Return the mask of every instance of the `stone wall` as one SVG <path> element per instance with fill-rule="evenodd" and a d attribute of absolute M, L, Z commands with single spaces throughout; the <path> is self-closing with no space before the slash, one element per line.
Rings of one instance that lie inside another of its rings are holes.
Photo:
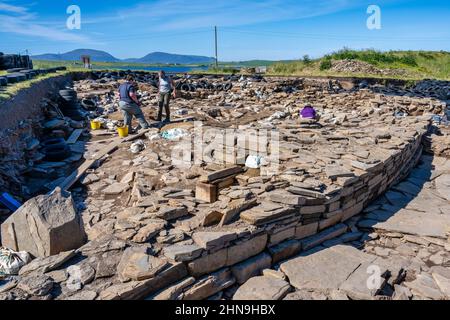
<path fill-rule="evenodd" d="M 193 236 L 196 245 L 175 245 L 165 249 L 164 255 L 177 262 L 177 268 L 185 269 L 177 279 L 172 279 L 176 284 L 156 293 L 152 298 L 157 299 L 205 299 L 235 284 L 242 284 L 262 271 L 302 252 L 307 251 L 325 242 L 349 232 L 350 238 L 352 229 L 351 218 L 359 214 L 375 199 L 407 176 L 417 163 L 422 153 L 422 138 L 428 128 L 425 121 L 421 127 L 418 123 L 417 131 L 409 137 L 409 142 L 400 149 L 395 151 L 379 164 L 365 168 L 365 172 L 345 185 L 328 199 L 318 199 L 314 202 L 297 206 L 293 205 L 280 211 L 274 221 L 252 220 L 252 214 L 259 211 L 248 210 L 241 214 L 241 219 L 249 223 L 253 222 L 255 226 L 239 234 L 234 230 L 229 232 L 225 229 L 221 232 L 195 232 Z M 292 195 L 290 199 L 278 200 L 286 202 L 300 203 L 301 196 Z M 134 288 L 124 285 L 125 297 L 134 292 Z M 321 217 L 317 222 L 308 223 L 309 216 Z M 273 191 L 272 201 L 278 198 Z M 136 298 L 146 298 L 142 295 Z M 111 288 L 112 292 L 118 288 Z"/>
<path fill-rule="evenodd" d="M 0 129 L 0 191 L 5 191 L 19 197 L 23 192 L 23 186 L 20 181 L 21 171 L 26 168 L 26 159 L 25 154 L 28 146 L 39 133 L 39 123 L 43 117 L 42 104 L 42 99 L 50 97 L 57 94 L 59 90 L 72 83 L 73 74 L 67 74 L 53 77 L 34 83 L 28 88 L 19 91 L 13 98 L 4 101 L 0 103 L 1 116 Z"/>
<path fill-rule="evenodd" d="M 72 80 L 72 74 L 67 75 L 62 75 L 49 78 L 35 83 L 30 87 L 20 91 L 12 98 L 1 103 L 0 102 L 0 107 L 2 111 L 2 120 L 0 124 L 0 130 L 8 129 L 12 130 L 16 129 L 24 120 L 31 119 L 41 114 L 41 108 L 40 106 L 42 98 L 47 98 L 55 94 L 62 88 L 67 85 L 70 85 Z"/>

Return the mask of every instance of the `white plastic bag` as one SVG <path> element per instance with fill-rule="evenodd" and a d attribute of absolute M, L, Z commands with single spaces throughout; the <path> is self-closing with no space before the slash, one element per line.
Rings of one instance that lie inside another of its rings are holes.
<path fill-rule="evenodd" d="M 177 140 L 189 135 L 189 132 L 183 129 L 175 128 L 162 132 L 161 135 L 162 137 L 167 140 Z"/>
<path fill-rule="evenodd" d="M 137 154 L 146 149 L 146 146 L 142 140 L 139 140 L 137 141 L 131 145 L 130 150 L 133 154 Z"/>
<path fill-rule="evenodd" d="M 28 252 L 16 252 L 10 249 L 1 247 L 0 250 L 0 276 L 4 276 L 17 275 L 20 269 L 25 265 L 31 261 L 31 258 Z"/>
<path fill-rule="evenodd" d="M 247 157 L 246 161 L 245 166 L 252 169 L 258 169 L 261 167 L 261 163 L 262 157 L 258 156 L 251 155 Z"/>

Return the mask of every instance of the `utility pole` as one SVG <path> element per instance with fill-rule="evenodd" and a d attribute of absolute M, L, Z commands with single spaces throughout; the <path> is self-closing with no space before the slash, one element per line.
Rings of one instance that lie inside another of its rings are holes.
<path fill-rule="evenodd" d="M 218 69 L 218 41 L 217 26 L 215 26 L 215 59 L 216 69 Z"/>

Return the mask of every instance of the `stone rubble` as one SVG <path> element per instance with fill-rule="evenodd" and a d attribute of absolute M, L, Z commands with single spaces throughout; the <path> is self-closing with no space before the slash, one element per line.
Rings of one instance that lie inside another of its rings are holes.
<path fill-rule="evenodd" d="M 177 300 L 218 299 L 236 300 L 281 299 L 293 300 L 310 299 L 447 299 L 449 291 L 449 189 L 450 161 L 440 153 L 434 157 L 422 154 L 428 138 L 435 144 L 435 138 L 429 136 L 433 116 L 443 114 L 448 108 L 440 88 L 449 84 L 431 81 L 412 88 L 374 84 L 364 87 L 335 80 L 300 79 L 248 79 L 235 80 L 229 91 L 196 90 L 182 93 L 173 103 L 175 119 L 191 118 L 203 122 L 203 129 L 216 128 L 202 146 L 211 161 L 182 169 L 172 164 L 171 157 L 177 142 L 160 137 L 160 132 L 179 127 L 194 136 L 194 125 L 189 122 L 175 122 L 160 129 L 154 128 L 147 133 L 146 148 L 135 154 L 129 150 L 133 142 L 125 142 L 115 152 L 105 156 L 70 190 L 75 206 L 83 221 L 88 243 L 38 256 L 17 275 L 0 282 L 0 299 L 59 299 L 92 300 L 134 299 Z M 73 84 L 80 98 L 94 100 L 99 108 L 96 112 L 110 122 L 122 119 L 117 111 L 116 80 L 112 77 L 98 80 L 82 80 Z M 254 150 L 253 144 L 238 139 L 246 130 L 275 129 L 279 131 L 279 142 L 261 140 L 265 150 Z M 91 131 L 91 141 L 84 143 L 84 158 L 89 159 L 111 140 L 111 130 Z M 152 85 L 139 83 L 146 117 L 154 120 L 156 113 L 157 90 Z M 306 121 L 299 118 L 299 111 L 306 102 L 314 105 L 321 116 L 319 121 Z M 375 265 L 380 270 L 380 288 L 367 288 L 368 270 Z M 261 167 L 245 168 L 245 159 L 260 152 Z M 272 172 L 272 155 L 279 146 L 279 172 Z M 214 141 L 225 128 L 235 136 L 228 141 Z"/>

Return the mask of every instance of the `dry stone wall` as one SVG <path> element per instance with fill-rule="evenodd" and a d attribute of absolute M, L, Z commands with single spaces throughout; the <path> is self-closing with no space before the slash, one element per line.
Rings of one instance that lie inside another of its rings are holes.
<path fill-rule="evenodd" d="M 314 205 L 290 205 L 294 203 L 304 203 L 313 199 L 300 195 L 280 194 L 277 190 L 269 194 L 269 198 L 274 202 L 284 206 L 276 212 L 265 211 L 265 204 L 242 213 L 241 219 L 256 226 L 243 233 L 231 232 L 195 232 L 193 238 L 196 245 L 168 247 L 165 252 L 166 256 L 186 264 L 189 276 L 199 279 L 194 285 L 218 277 L 213 272 L 229 275 L 221 286 L 206 289 L 201 298 L 207 298 L 227 288 L 236 282 L 242 284 L 263 270 L 301 252 L 306 251 L 350 231 L 350 227 L 345 222 L 362 211 L 371 201 L 383 193 L 391 186 L 407 175 L 417 162 L 422 152 L 421 139 L 427 128 L 426 121 L 421 128 L 402 149 L 396 151 L 376 167 L 372 167 L 341 189 L 336 191 L 332 197 L 313 200 Z M 186 299 L 186 292 L 178 288 L 179 298 Z M 194 258 L 201 253 L 201 258 Z M 165 290 L 171 291 L 172 287 Z"/>

